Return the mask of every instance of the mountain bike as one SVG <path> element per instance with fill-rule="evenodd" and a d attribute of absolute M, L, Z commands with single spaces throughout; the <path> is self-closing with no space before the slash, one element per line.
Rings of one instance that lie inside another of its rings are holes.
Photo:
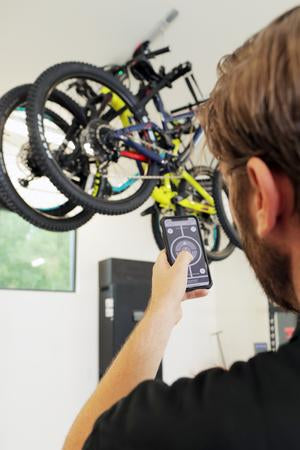
<path fill-rule="evenodd" d="M 179 187 L 183 197 L 192 196 L 193 203 L 186 202 L 181 206 L 177 204 L 176 209 L 172 203 L 177 197 L 178 183 L 160 183 L 160 187 L 156 187 L 151 195 L 156 203 L 142 214 L 152 214 L 151 221 L 154 238 L 159 248 L 163 248 L 163 242 L 159 222 L 161 215 L 168 214 L 198 214 L 204 235 L 204 239 L 210 261 L 223 259 L 231 253 L 231 246 L 226 246 L 220 252 L 221 240 L 221 228 L 214 223 L 213 233 L 209 233 L 208 228 L 212 226 L 212 215 L 206 214 L 201 208 L 197 210 L 195 203 L 203 198 L 197 187 L 191 185 L 185 193 L 187 181 L 183 180 Z M 139 81 L 139 88 L 136 96 L 142 99 L 145 91 L 149 91 L 148 87 L 144 82 L 150 83 L 158 80 L 158 76 L 149 63 L 149 59 L 170 51 L 169 46 L 152 53 L 149 48 L 150 41 L 145 41 L 138 46 L 134 52 L 133 57 L 122 65 L 108 65 L 104 68 L 114 75 L 125 85 L 130 85 L 130 74 Z M 235 246 L 240 247 L 240 239 L 232 221 L 228 203 L 228 192 L 221 175 L 219 171 L 213 170 L 209 167 L 194 167 L 191 163 L 190 170 L 201 179 L 200 184 L 210 192 L 217 204 L 218 215 L 227 236 Z M 171 111 L 171 114 L 186 110 L 190 110 L 201 103 L 204 97 L 195 78 L 192 73 L 189 77 L 184 78 L 194 102 Z M 191 128 L 190 117 L 183 117 L 185 133 L 193 132 L 195 128 Z M 155 106 L 163 118 L 169 117 L 161 107 L 161 99 L 156 100 Z M 197 134 L 191 142 L 193 146 L 197 145 Z M 158 73 L 165 74 L 163 66 Z M 209 246 L 209 234 L 213 239 Z M 172 141 L 178 145 L 179 141 Z M 196 93 L 200 94 L 200 100 Z"/>
<path fill-rule="evenodd" d="M 36 162 L 30 145 L 26 123 L 26 102 L 30 85 L 23 85 L 12 89 L 0 99 L 0 200 L 7 209 L 17 213 L 26 220 L 41 228 L 53 231 L 66 231 L 75 229 L 87 222 L 93 215 L 92 211 L 85 210 L 69 200 L 59 192 L 41 171 Z M 80 116 L 81 109 L 69 98 L 62 93 L 54 91 L 51 95 L 51 101 L 44 113 L 45 131 L 52 148 L 59 144 L 64 136 L 65 132 L 69 129 L 68 114 Z M 85 181 L 81 173 L 80 184 Z"/>
<path fill-rule="evenodd" d="M 154 190 L 152 197 L 155 203 L 140 214 L 143 216 L 151 214 L 151 223 L 153 235 L 156 243 L 159 249 L 164 249 L 164 244 L 160 225 L 160 221 L 163 216 L 178 215 L 194 215 L 198 218 L 209 262 L 222 260 L 228 257 L 233 251 L 235 247 L 225 234 L 216 214 L 215 208 L 207 209 L 207 204 L 199 192 L 191 185 L 184 180 L 173 179 L 168 177 L 163 183 Z M 191 170 L 191 176 L 210 194 L 212 194 L 212 185 L 214 170 L 207 166 L 194 166 Z M 171 200 L 176 196 L 182 199 L 181 204 Z"/>
<path fill-rule="evenodd" d="M 107 71 L 88 64 L 80 63 L 64 63 L 51 67 L 40 76 L 30 90 L 27 112 L 27 121 L 30 137 L 30 142 L 42 171 L 50 178 L 54 185 L 74 202 L 98 212 L 106 214 L 122 214 L 133 210 L 142 205 L 152 192 L 156 195 L 158 185 L 168 173 L 173 178 L 184 180 L 199 192 L 204 202 L 197 206 L 199 214 L 206 210 L 208 215 L 216 215 L 214 199 L 190 174 L 188 169 L 184 166 L 201 135 L 202 131 L 196 120 L 195 112 L 191 109 L 197 102 L 178 109 L 172 113 L 167 113 L 160 95 L 161 90 L 167 87 L 171 87 L 176 80 L 191 72 L 191 66 L 189 62 L 179 65 L 167 73 L 163 69 L 158 73 L 147 63 L 148 59 L 163 53 L 167 49 L 162 49 L 155 52 L 149 52 L 146 58 L 135 58 L 136 64 L 131 64 L 131 70 L 135 77 L 143 81 L 137 95 L 133 96 L 117 78 Z M 53 151 L 49 146 L 44 132 L 43 115 L 53 89 L 63 91 L 81 106 L 84 113 L 84 121 L 74 118 L 62 144 Z M 81 158 L 90 170 L 84 187 L 74 183 L 74 171 L 69 162 Z M 160 126 L 148 116 L 147 108 L 150 102 L 154 104 L 162 119 Z M 74 145 L 68 162 L 63 157 L 70 139 Z M 182 146 L 182 135 L 192 133 L 193 137 L 187 145 Z M 187 199 L 182 199 L 184 205 L 189 207 Z M 173 201 L 179 203 L 173 195 Z"/>

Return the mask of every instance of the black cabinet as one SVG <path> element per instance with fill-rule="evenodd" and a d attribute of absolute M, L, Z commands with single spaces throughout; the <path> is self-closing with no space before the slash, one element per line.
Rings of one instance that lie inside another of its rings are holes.
<path fill-rule="evenodd" d="M 99 377 L 102 376 L 114 357 L 121 347 L 136 324 L 142 317 L 150 296 L 153 263 L 149 262 L 123 259 L 110 258 L 99 262 L 99 277 L 100 299 L 99 312 L 100 316 L 99 337 L 100 341 L 99 352 Z M 157 378 L 162 378 L 162 370 L 160 366 Z"/>

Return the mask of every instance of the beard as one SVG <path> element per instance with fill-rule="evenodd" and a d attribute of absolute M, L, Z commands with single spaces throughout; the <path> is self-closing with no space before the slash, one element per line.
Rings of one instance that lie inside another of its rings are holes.
<path fill-rule="evenodd" d="M 231 203 L 233 210 L 243 249 L 250 264 L 255 272 L 256 276 L 269 300 L 288 311 L 299 312 L 300 308 L 293 284 L 292 275 L 292 271 L 291 256 L 267 242 L 268 240 L 259 238 L 255 232 L 255 227 L 250 212 L 248 197 L 251 189 L 248 179 L 244 175 L 242 180 L 239 176 L 239 181 L 233 194 L 231 199 Z"/>

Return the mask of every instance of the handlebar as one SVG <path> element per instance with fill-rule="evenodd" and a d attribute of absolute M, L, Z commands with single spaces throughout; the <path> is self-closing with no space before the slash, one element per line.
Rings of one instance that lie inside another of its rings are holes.
<path fill-rule="evenodd" d="M 185 62 L 187 63 L 180 64 L 176 67 L 170 71 L 170 73 L 166 75 L 166 77 L 170 83 L 174 83 L 173 82 L 187 73 L 191 71 L 192 67 L 192 64 L 189 62 Z"/>
<path fill-rule="evenodd" d="M 146 54 L 145 55 L 147 59 L 151 59 L 162 54 L 170 52 L 170 47 L 168 46 L 163 48 L 162 48 L 155 51 L 150 52 Z"/>
<path fill-rule="evenodd" d="M 157 74 L 149 60 L 159 55 L 170 52 L 169 46 L 153 51 L 149 51 L 149 41 L 144 41 L 134 51 L 132 59 L 126 63 L 126 67 L 129 68 L 133 76 L 140 81 L 156 82 L 162 87 L 166 86 L 170 87 L 174 81 L 191 71 L 192 67 L 191 63 L 187 62 L 179 65 L 166 74 L 163 66 Z"/>
<path fill-rule="evenodd" d="M 155 51 L 151 51 L 149 50 L 149 46 L 150 42 L 148 41 L 144 41 L 136 48 L 133 54 L 133 59 L 143 58 L 150 59 L 154 58 L 159 55 L 169 52 L 170 52 L 170 50 L 169 46 L 165 47 L 162 48 Z"/>

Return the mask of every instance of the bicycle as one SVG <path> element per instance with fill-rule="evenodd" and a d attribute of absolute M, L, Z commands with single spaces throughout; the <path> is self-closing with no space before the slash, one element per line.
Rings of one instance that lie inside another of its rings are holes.
<path fill-rule="evenodd" d="M 41 171 L 36 162 L 29 143 L 28 132 L 26 125 L 26 111 L 27 97 L 30 85 L 23 85 L 12 89 L 0 98 L 0 198 L 5 208 L 18 214 L 32 224 L 51 231 L 67 231 L 75 229 L 84 224 L 93 216 L 93 212 L 83 209 L 63 196 L 50 182 Z M 67 119 L 67 112 L 80 117 L 80 108 L 69 98 L 61 93 L 54 91 L 51 95 L 51 108 L 45 109 L 45 129 L 53 147 L 62 139 L 69 126 Z M 85 177 L 81 176 L 80 183 L 84 182 Z"/>
<path fill-rule="evenodd" d="M 162 250 L 164 244 L 162 238 L 159 223 L 159 218 L 162 214 L 162 211 L 169 211 L 179 214 L 202 214 L 201 221 L 202 228 L 206 236 L 203 240 L 207 240 L 207 229 L 204 225 L 210 216 L 202 209 L 195 208 L 195 203 L 191 204 L 187 199 L 175 208 L 171 200 L 177 197 L 178 184 L 165 181 L 160 183 L 160 187 L 155 187 L 151 196 L 155 202 L 154 206 L 147 209 L 142 215 L 152 214 L 151 221 L 153 234 L 158 247 Z M 130 71 L 140 83 L 137 97 L 142 99 L 145 88 L 144 81 L 150 82 L 159 80 L 157 75 L 147 61 L 154 57 L 170 51 L 169 47 L 165 47 L 154 52 L 149 51 L 150 41 L 145 41 L 138 46 L 133 54 L 133 58 L 129 60 L 122 65 L 108 65 L 103 67 L 114 75 L 125 85 L 130 85 Z M 222 197 L 222 191 L 228 197 L 228 193 L 220 172 L 216 171 L 212 171 L 210 167 L 192 167 L 193 173 L 211 178 L 214 177 L 214 182 L 208 183 L 211 194 L 216 201 L 218 214 L 226 235 L 236 247 L 241 248 L 240 240 L 237 232 L 230 218 L 229 210 L 225 208 L 225 203 Z M 194 102 L 171 111 L 171 114 L 184 110 L 193 108 L 201 103 L 193 88 L 191 80 L 203 100 L 203 95 L 193 75 L 192 74 L 191 79 L 185 78 L 186 83 Z M 214 238 L 211 251 L 208 249 L 209 259 L 214 260 L 218 260 L 223 259 L 228 256 L 227 252 L 218 251 L 220 243 L 220 229 L 215 225 L 213 234 Z M 156 104 L 159 113 L 166 117 L 166 112 L 159 106 L 160 98 Z M 198 192 L 194 185 L 194 195 L 199 200 L 204 193 Z M 183 196 L 184 190 L 183 185 L 186 186 L 187 181 L 183 181 L 180 189 Z M 187 130 L 190 124 L 185 122 L 185 130 Z M 194 138 L 193 145 L 196 144 L 197 136 Z M 173 140 L 173 143 L 179 144 L 177 140 Z M 164 68 L 160 69 L 164 74 Z M 189 114 L 185 118 L 190 119 Z M 203 185 L 203 180 L 199 185 Z"/>
<path fill-rule="evenodd" d="M 189 173 L 183 166 L 189 156 L 192 146 L 197 143 L 202 131 L 195 123 L 195 113 L 190 110 L 192 105 L 188 105 L 189 110 L 185 112 L 174 111 L 170 114 L 165 111 L 159 92 L 166 87 L 171 87 L 174 81 L 191 71 L 191 63 L 180 64 L 168 73 L 162 72 L 158 74 L 146 64 L 142 65 L 148 72 L 141 69 L 141 64 L 135 64 L 135 76 L 139 75 L 147 81 L 135 98 L 112 74 L 97 67 L 82 63 L 63 63 L 50 68 L 41 75 L 30 90 L 27 119 L 30 136 L 30 141 L 40 167 L 57 187 L 73 201 L 93 210 L 105 214 L 122 214 L 133 210 L 140 206 L 151 194 L 156 195 L 158 182 L 170 173 L 192 185 L 205 200 L 196 206 L 185 199 L 179 200 L 177 205 L 210 215 L 216 215 L 214 199 Z M 72 98 L 82 105 L 86 121 L 80 123 L 74 118 L 63 144 L 53 153 L 49 147 L 43 131 L 43 113 L 50 93 L 55 89 L 65 89 Z M 82 189 L 72 181 L 73 173 L 69 166 L 58 162 L 59 156 L 64 154 L 65 146 L 71 138 L 74 143 L 73 160 L 80 156 L 90 166 L 88 182 Z M 146 107 L 152 100 L 163 118 L 161 127 L 147 117 Z M 193 131 L 192 143 L 181 149 L 181 136 L 187 131 Z M 163 49 L 147 54 L 148 58 L 157 56 L 168 50 Z"/>

